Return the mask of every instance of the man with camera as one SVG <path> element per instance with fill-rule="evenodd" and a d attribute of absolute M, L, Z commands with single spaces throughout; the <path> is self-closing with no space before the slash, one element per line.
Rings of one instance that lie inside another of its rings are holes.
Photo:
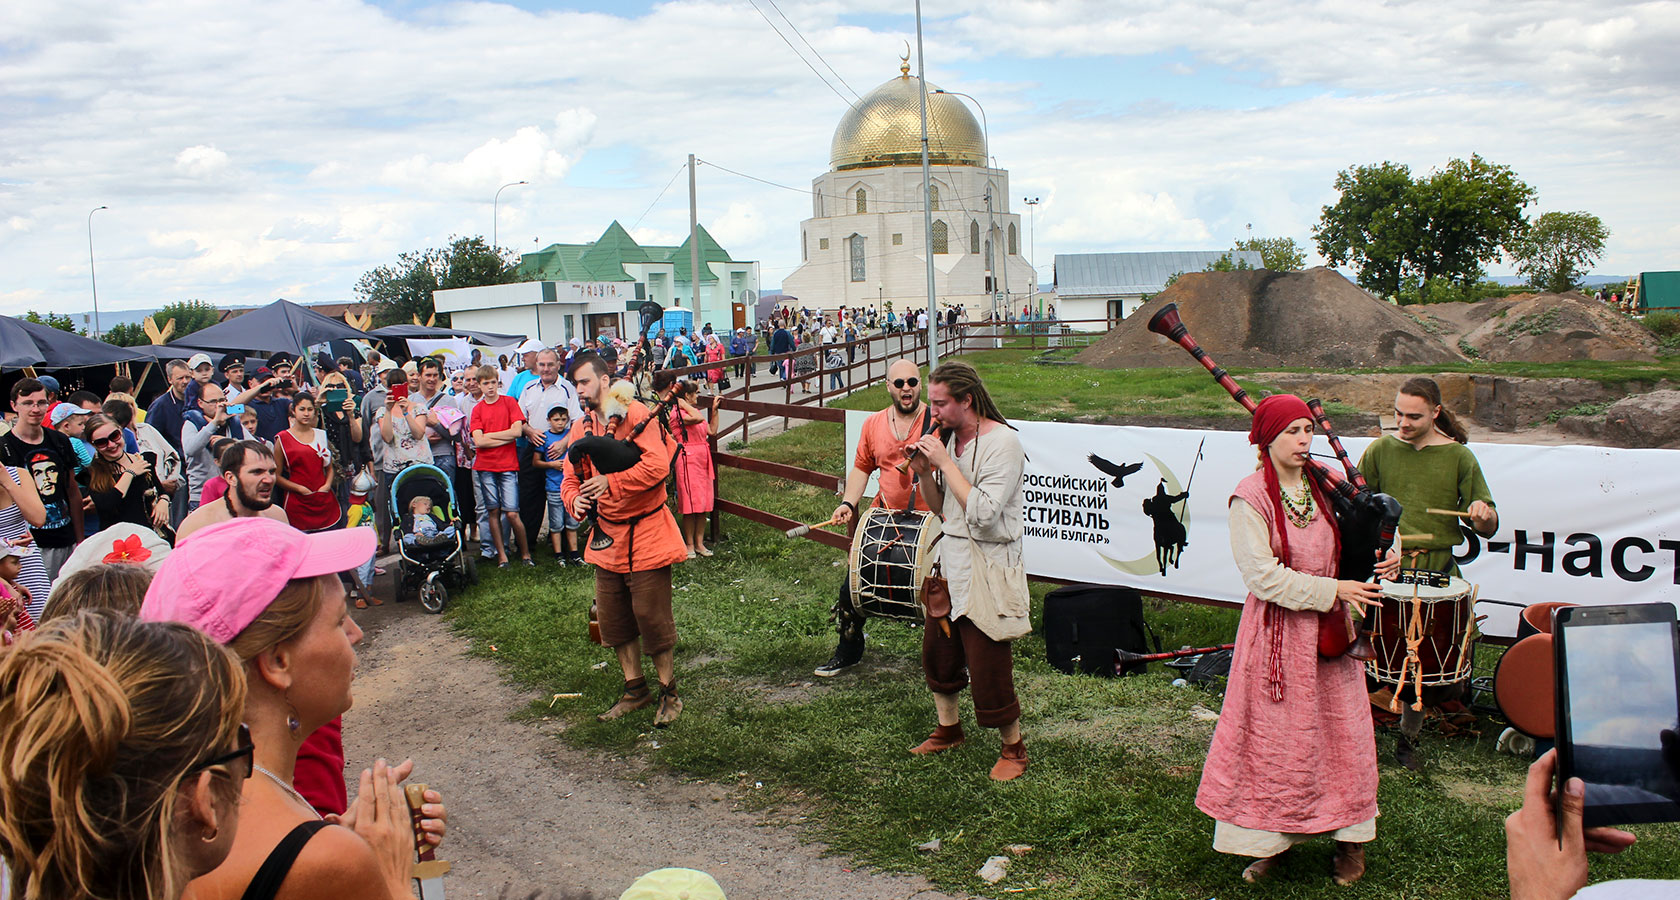
<path fill-rule="evenodd" d="M 282 391 L 290 390 L 292 384 L 287 370 L 285 375 L 276 374 L 270 366 L 257 369 L 255 381 L 234 398 L 234 403 L 242 405 L 256 414 L 258 422 L 256 437 L 272 443 L 278 433 L 288 427 L 289 398 L 282 395 Z"/>

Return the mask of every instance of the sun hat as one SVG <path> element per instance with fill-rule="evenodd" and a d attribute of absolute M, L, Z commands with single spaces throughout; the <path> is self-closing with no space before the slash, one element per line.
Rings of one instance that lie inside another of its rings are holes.
<path fill-rule="evenodd" d="M 639 878 L 620 896 L 619 900 L 726 900 L 723 890 L 713 877 L 706 873 L 691 868 L 663 868 L 647 873 Z"/>
<path fill-rule="evenodd" d="M 75 415 L 90 415 L 91 411 L 66 403 L 60 403 L 53 407 L 50 417 L 51 425 L 56 429 L 68 418 Z"/>
<path fill-rule="evenodd" d="M 152 530 L 130 523 L 117 523 L 90 536 L 78 545 L 63 564 L 55 581 L 55 588 L 72 574 L 95 565 L 121 563 L 139 565 L 155 573 L 172 551 L 169 543 Z"/>
<path fill-rule="evenodd" d="M 521 354 L 539 352 L 548 348 L 539 340 L 531 337 L 519 345 L 518 350 Z"/>
<path fill-rule="evenodd" d="M 221 644 L 230 643 L 270 605 L 289 581 L 339 573 L 364 564 L 375 552 L 377 537 L 373 529 L 353 528 L 306 534 L 286 524 L 262 516 L 235 519 L 205 527 L 181 542 L 157 570 L 138 615 L 144 621 L 178 621 L 194 626 Z"/>

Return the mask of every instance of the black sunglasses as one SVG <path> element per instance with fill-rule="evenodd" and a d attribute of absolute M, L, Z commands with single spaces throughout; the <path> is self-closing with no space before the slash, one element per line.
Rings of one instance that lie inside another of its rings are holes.
<path fill-rule="evenodd" d="M 99 437 L 91 438 L 89 442 L 93 447 L 101 447 L 109 444 L 122 442 L 121 431 L 114 432 L 103 437 Z"/>
<path fill-rule="evenodd" d="M 902 389 L 907 386 L 914 388 L 919 386 L 920 380 L 916 377 L 895 379 L 891 382 L 894 387 Z"/>
<path fill-rule="evenodd" d="M 194 772 L 235 761 L 243 757 L 246 761 L 244 778 L 250 778 L 254 769 L 254 746 L 248 725 L 242 723 L 238 726 L 237 737 L 238 745 L 234 750 L 196 764 L 187 771 Z"/>

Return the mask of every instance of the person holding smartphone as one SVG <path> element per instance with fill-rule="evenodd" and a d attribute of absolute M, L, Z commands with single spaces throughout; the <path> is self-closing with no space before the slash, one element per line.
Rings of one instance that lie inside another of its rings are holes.
<path fill-rule="evenodd" d="M 1588 852 L 1617 854 L 1636 843 L 1633 834 L 1610 827 L 1584 828 L 1585 786 L 1580 778 L 1569 778 L 1553 802 L 1552 788 L 1556 771 L 1556 750 L 1543 754 L 1529 768 L 1522 806 L 1506 818 L 1507 866 L 1512 900 L 1564 900 L 1571 897 L 1598 900 L 1654 900 L 1680 895 L 1680 883 L 1664 880 L 1618 880 L 1588 887 Z"/>

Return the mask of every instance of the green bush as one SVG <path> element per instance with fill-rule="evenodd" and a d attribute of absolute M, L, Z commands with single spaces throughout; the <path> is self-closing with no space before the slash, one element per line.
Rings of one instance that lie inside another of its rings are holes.
<path fill-rule="evenodd" d="M 1680 335 L 1680 314 L 1665 311 L 1647 314 L 1642 321 L 1646 328 L 1659 338 L 1670 338 Z"/>

